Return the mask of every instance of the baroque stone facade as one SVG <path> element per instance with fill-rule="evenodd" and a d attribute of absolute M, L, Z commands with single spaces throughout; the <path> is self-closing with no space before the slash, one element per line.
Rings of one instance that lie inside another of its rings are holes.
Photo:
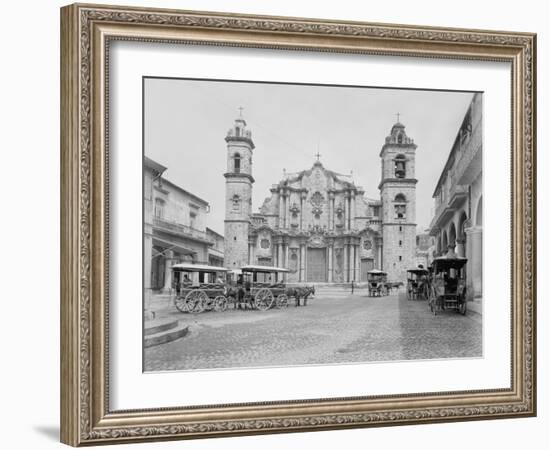
<path fill-rule="evenodd" d="M 226 136 L 227 149 L 225 238 L 225 267 L 236 269 L 247 264 L 254 264 L 284 267 L 290 270 L 286 281 L 297 283 L 304 282 L 344 283 L 366 281 L 366 273 L 373 268 L 388 271 L 388 279 L 394 281 L 406 279 L 406 269 L 415 267 L 416 233 L 415 213 L 416 201 L 415 157 L 416 145 L 406 134 L 404 125 L 398 122 L 394 125 L 382 146 L 380 154 L 382 169 L 379 200 L 367 197 L 363 189 L 355 183 L 352 177 L 329 170 L 317 159 L 311 168 L 295 173 L 285 173 L 284 178 L 270 188 L 270 193 L 256 214 L 251 212 L 253 182 L 252 165 L 254 146 L 251 133 L 243 117 L 239 116 Z"/>

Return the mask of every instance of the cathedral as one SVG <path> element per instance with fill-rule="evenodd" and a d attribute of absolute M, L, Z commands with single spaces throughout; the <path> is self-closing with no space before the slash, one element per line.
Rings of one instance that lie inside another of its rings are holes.
<path fill-rule="evenodd" d="M 341 174 L 324 167 L 318 157 L 311 168 L 295 173 L 285 173 L 283 179 L 271 187 L 270 192 L 257 213 L 252 211 L 252 192 L 254 181 L 252 166 L 254 147 L 251 133 L 244 118 L 239 116 L 225 138 L 227 149 L 225 235 L 225 266 L 233 270 L 248 264 L 283 267 L 289 269 L 287 283 L 346 283 L 366 281 L 368 270 L 379 269 L 387 272 L 389 281 L 406 281 L 406 270 L 415 266 L 416 235 L 415 208 L 416 197 L 415 160 L 416 145 L 406 134 L 404 125 L 397 121 L 381 146 L 380 156 L 381 162 L 380 199 L 367 198 L 363 189 L 355 184 L 351 176 Z"/>

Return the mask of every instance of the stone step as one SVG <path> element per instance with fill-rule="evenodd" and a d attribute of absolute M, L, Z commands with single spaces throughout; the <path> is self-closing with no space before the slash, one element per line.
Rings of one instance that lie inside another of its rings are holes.
<path fill-rule="evenodd" d="M 148 336 L 160 333 L 177 327 L 179 322 L 176 320 L 146 320 L 145 324 L 144 335 Z"/>
<path fill-rule="evenodd" d="M 167 331 L 162 331 L 158 333 L 146 336 L 144 339 L 144 347 L 146 348 L 170 342 L 174 341 L 183 337 L 188 333 L 189 329 L 188 325 L 182 325 L 178 323 L 177 327 L 170 329 Z"/>

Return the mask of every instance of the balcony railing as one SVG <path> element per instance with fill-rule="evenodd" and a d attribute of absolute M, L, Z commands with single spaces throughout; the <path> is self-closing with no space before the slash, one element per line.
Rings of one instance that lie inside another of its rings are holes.
<path fill-rule="evenodd" d="M 186 237 L 195 239 L 210 244 L 214 244 L 214 240 L 204 232 L 185 225 L 163 219 L 158 217 L 153 217 L 153 225 L 161 230 L 170 232 L 182 235 Z"/>
<path fill-rule="evenodd" d="M 460 207 L 461 205 L 466 199 L 468 195 L 468 187 L 463 185 L 453 185 L 450 190 L 447 197 L 447 200 L 436 205 L 431 223 L 430 224 L 430 228 L 437 227 L 441 225 L 439 222 L 443 221 L 444 222 L 448 216 L 452 214 L 455 209 Z M 447 217 L 442 217 L 443 214 Z"/>

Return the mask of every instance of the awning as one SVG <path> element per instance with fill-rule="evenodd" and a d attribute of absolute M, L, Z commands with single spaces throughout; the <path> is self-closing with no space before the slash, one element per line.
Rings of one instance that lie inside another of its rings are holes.
<path fill-rule="evenodd" d="M 165 247 L 162 252 L 156 255 L 153 255 L 153 257 L 157 256 L 161 253 L 163 253 L 168 250 L 172 250 L 184 255 L 195 255 L 198 253 L 193 250 L 176 243 L 161 239 L 157 237 L 153 237 L 153 245 L 159 245 Z"/>

